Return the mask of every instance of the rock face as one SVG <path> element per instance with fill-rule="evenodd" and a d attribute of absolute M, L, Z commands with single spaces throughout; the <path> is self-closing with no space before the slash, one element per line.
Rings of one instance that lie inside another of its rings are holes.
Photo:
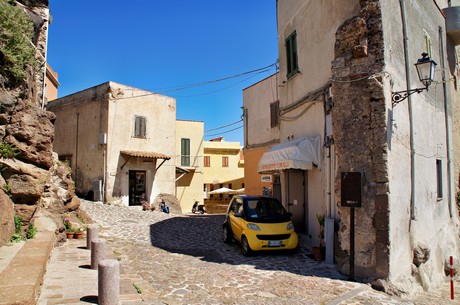
<path fill-rule="evenodd" d="M 34 67 L 28 66 L 26 70 L 26 77 L 20 82 L 12 82 L 8 79 L 8 75 L 0 75 L 0 150 L 5 148 L 14 154 L 8 157 L 0 156 L 0 245 L 7 243 L 14 232 L 14 214 L 19 215 L 23 220 L 24 228 L 34 221 L 34 216 L 40 208 L 47 209 L 53 215 L 58 228 L 62 227 L 62 213 L 79 209 L 79 200 L 75 195 L 70 170 L 67 165 L 59 163 L 53 155 L 54 123 L 55 118 L 54 114 L 42 109 L 43 97 L 43 59 L 45 54 L 47 22 L 49 18 L 48 1 L 20 1 L 26 6 L 22 8 L 25 14 L 30 17 L 34 27 L 35 37 L 31 40 L 37 47 L 36 59 L 38 64 Z M 0 59 L 4 58 L 0 48 Z"/>
<path fill-rule="evenodd" d="M 8 242 L 10 237 L 15 231 L 13 220 L 14 214 L 14 207 L 13 203 L 10 198 L 6 195 L 4 191 L 0 189 L 0 245 L 4 244 Z"/>

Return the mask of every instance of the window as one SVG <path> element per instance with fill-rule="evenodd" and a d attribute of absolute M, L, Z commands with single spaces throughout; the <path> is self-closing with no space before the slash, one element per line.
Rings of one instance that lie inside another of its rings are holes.
<path fill-rule="evenodd" d="M 147 118 L 143 116 L 135 116 L 134 119 L 134 137 L 139 138 L 146 138 L 146 122 Z"/>
<path fill-rule="evenodd" d="M 279 125 L 279 101 L 277 101 L 270 104 L 270 108 L 271 124 L 271 128 L 278 127 Z"/>
<path fill-rule="evenodd" d="M 222 167 L 228 167 L 228 157 L 224 156 L 222 158 Z"/>
<path fill-rule="evenodd" d="M 425 31 L 427 30 L 423 30 L 424 34 L 425 42 L 425 46 L 426 52 L 431 59 L 432 53 L 432 46 L 431 39 L 430 35 Z"/>
<path fill-rule="evenodd" d="M 190 139 L 182 138 L 181 141 L 181 166 L 190 166 Z"/>
<path fill-rule="evenodd" d="M 296 32 L 294 31 L 285 41 L 286 45 L 287 67 L 287 76 L 288 80 L 290 78 L 298 72 L 299 72 L 297 54 Z"/>
<path fill-rule="evenodd" d="M 436 165 L 437 183 L 437 198 L 440 199 L 443 197 L 443 193 L 442 176 L 442 161 L 440 160 L 436 160 Z"/>
<path fill-rule="evenodd" d="M 204 167 L 210 167 L 210 156 L 204 156 Z"/>

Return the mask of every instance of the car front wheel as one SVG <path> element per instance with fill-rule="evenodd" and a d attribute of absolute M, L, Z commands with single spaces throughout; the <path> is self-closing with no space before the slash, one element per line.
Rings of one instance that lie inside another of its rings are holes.
<path fill-rule="evenodd" d="M 223 242 L 226 243 L 231 243 L 233 239 L 232 233 L 230 228 L 229 228 L 228 224 L 225 224 L 223 227 Z"/>
<path fill-rule="evenodd" d="M 249 256 L 253 253 L 252 249 L 251 249 L 247 239 L 246 236 L 242 236 L 241 243 L 241 251 L 244 256 Z"/>

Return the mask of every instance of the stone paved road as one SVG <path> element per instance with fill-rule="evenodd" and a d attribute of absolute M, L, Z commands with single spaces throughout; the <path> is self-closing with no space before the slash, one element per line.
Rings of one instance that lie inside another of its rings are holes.
<path fill-rule="evenodd" d="M 307 248 L 302 246 L 297 253 L 281 253 L 259 254 L 249 258 L 242 256 L 237 245 L 226 245 L 221 240 L 221 225 L 224 219 L 222 215 L 169 215 L 155 211 L 149 212 L 130 207 L 117 207 L 90 202 L 82 201 L 81 208 L 87 212 L 95 222 L 100 225 L 99 236 L 106 239 L 134 285 L 140 289 L 143 301 L 149 304 L 326 304 L 330 305 L 361 304 L 460 304 L 449 300 L 446 291 L 426 295 L 420 296 L 414 301 L 402 300 L 371 289 L 368 285 L 349 281 L 332 266 L 316 262 L 307 257 Z M 444 301 L 438 302 L 440 296 L 444 297 Z"/>

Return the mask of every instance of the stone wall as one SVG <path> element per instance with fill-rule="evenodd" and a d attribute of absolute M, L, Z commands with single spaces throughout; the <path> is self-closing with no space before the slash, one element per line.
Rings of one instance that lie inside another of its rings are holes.
<path fill-rule="evenodd" d="M 355 255 L 355 275 L 362 276 L 387 277 L 389 270 L 389 237 L 388 184 L 386 108 L 381 74 L 384 63 L 384 51 L 381 14 L 379 0 L 362 0 L 360 13 L 343 23 L 336 33 L 335 58 L 332 64 L 332 87 L 334 106 L 332 110 L 333 127 L 338 163 L 335 185 L 337 202 L 340 207 L 341 172 L 355 171 L 362 173 L 363 186 L 362 207 L 356 209 L 355 231 L 356 236 Z M 346 274 L 349 269 L 350 224 L 349 219 L 350 208 L 338 208 L 341 220 L 339 232 L 339 248 L 336 256 L 339 266 Z"/>

